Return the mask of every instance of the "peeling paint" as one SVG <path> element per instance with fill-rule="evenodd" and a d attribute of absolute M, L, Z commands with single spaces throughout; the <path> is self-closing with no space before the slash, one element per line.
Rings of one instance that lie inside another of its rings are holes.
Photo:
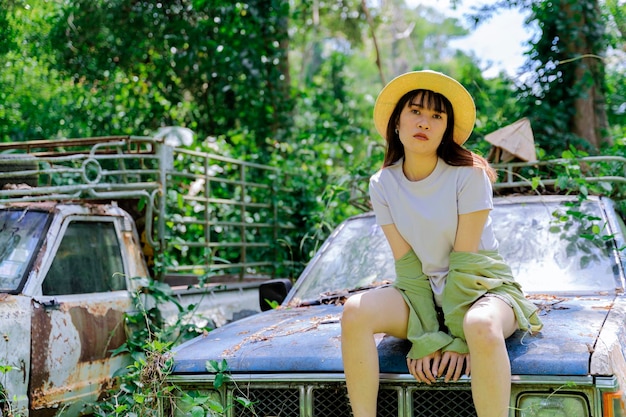
<path fill-rule="evenodd" d="M 122 356 L 112 357 L 111 352 L 121 346 L 125 341 L 124 314 L 130 307 L 130 299 L 126 293 L 120 291 L 121 296 L 116 297 L 114 293 L 108 293 L 106 297 L 90 294 L 89 300 L 83 299 L 77 301 L 75 296 L 58 297 L 57 303 L 53 307 L 36 304 L 33 313 L 31 380 L 29 389 L 31 401 L 31 409 L 46 415 L 44 411 L 54 409 L 55 405 L 73 402 L 80 404 L 86 401 L 94 401 L 105 393 L 102 390 L 110 386 L 110 375 L 127 363 L 129 358 Z"/>

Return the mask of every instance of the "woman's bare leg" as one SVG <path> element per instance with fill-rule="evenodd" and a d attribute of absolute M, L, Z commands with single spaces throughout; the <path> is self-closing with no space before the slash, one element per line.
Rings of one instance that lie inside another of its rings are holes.
<path fill-rule="evenodd" d="M 342 319 L 342 354 L 348 392 L 354 417 L 375 417 L 379 382 L 379 363 L 377 349 L 374 338 L 376 333 L 384 333 L 401 338 L 406 338 L 408 318 L 408 308 L 401 294 L 393 287 L 373 290 L 350 297 L 345 303 Z"/>
<path fill-rule="evenodd" d="M 509 415 L 509 408 L 511 385 L 511 375 L 509 358 L 505 343 L 505 339 L 511 335 L 517 328 L 517 323 L 512 308 L 504 301 L 496 297 L 483 297 L 472 306 L 466 315 L 464 321 L 464 330 L 470 352 L 471 368 L 471 382 L 473 398 L 478 417 L 505 417 Z"/>

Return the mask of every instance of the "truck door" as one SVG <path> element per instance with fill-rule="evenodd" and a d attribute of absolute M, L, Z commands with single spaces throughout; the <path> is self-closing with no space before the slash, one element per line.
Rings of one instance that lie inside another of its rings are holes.
<path fill-rule="evenodd" d="M 16 415 L 27 415 L 28 400 L 27 393 L 30 365 L 30 346 L 31 298 L 18 295 L 0 294 L 0 365 L 3 369 L 0 375 L 0 415 L 8 415 L 9 410 Z"/>
<path fill-rule="evenodd" d="M 34 264 L 47 232 L 51 217 L 47 212 L 18 208 L 13 209 L 1 208 L 0 213 L 0 368 L 0 415 L 27 416 L 29 403 L 27 394 L 30 375 L 31 318 L 32 302 L 31 298 L 21 293 L 30 271 L 35 268 Z"/>
<path fill-rule="evenodd" d="M 50 415 L 51 409 L 65 410 L 61 415 L 79 415 L 83 404 L 94 401 L 109 388 L 112 374 L 126 365 L 127 358 L 123 356 L 112 356 L 111 352 L 125 343 L 124 313 L 130 310 L 131 302 L 127 289 L 126 262 L 122 250 L 123 241 L 121 232 L 125 224 L 116 217 L 72 216 L 64 221 L 59 238 L 53 243 L 56 247 L 42 285 L 42 296 L 35 297 L 32 316 L 31 345 L 32 356 L 30 385 L 31 417 Z"/>

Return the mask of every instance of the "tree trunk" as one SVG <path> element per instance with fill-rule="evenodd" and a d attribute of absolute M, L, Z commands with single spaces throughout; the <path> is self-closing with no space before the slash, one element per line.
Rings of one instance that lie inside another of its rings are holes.
<path fill-rule="evenodd" d="M 601 15 L 597 0 L 586 0 L 582 2 L 574 0 L 566 0 L 562 2 L 569 20 L 575 27 L 571 28 L 567 33 L 575 35 L 569 38 L 565 37 L 563 41 L 570 58 L 560 63 L 563 67 L 563 71 L 574 69 L 577 86 L 570 86 L 578 92 L 574 104 L 576 114 L 571 121 L 572 133 L 587 140 L 595 149 L 599 149 L 602 144 L 612 144 L 612 140 L 608 135 L 608 119 L 605 107 L 605 99 L 603 90 L 604 70 L 604 64 L 602 56 L 605 52 L 599 39 L 602 35 L 603 30 L 597 17 Z M 589 12 L 584 10 L 593 10 L 593 16 L 590 16 Z"/>

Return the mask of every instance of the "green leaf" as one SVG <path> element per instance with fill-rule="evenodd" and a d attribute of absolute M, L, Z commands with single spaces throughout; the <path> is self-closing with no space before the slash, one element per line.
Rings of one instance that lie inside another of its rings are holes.
<path fill-rule="evenodd" d="M 214 380 L 213 385 L 216 389 L 218 389 L 222 386 L 225 379 L 225 378 L 224 374 L 220 372 L 220 373 L 217 374 Z"/>
<path fill-rule="evenodd" d="M 188 414 L 192 417 L 204 417 L 206 416 L 206 412 L 205 411 L 202 407 L 198 406 L 193 406 L 195 407 L 192 407 Z"/>
<path fill-rule="evenodd" d="M 0 365 L 0 373 L 5 374 L 9 372 L 15 368 L 9 365 Z"/>
<path fill-rule="evenodd" d="M 216 400 L 211 399 L 211 400 L 208 401 L 208 406 L 211 410 L 219 413 L 223 413 L 225 412 L 225 408 L 222 403 Z"/>
<path fill-rule="evenodd" d="M 236 397 L 235 400 L 236 401 L 240 404 L 247 408 L 251 408 L 254 404 L 254 402 L 249 399 L 245 397 Z"/>
<path fill-rule="evenodd" d="M 205 362 L 205 368 L 208 372 L 212 373 L 216 373 L 220 372 L 219 366 L 216 360 L 210 360 Z"/>
<path fill-rule="evenodd" d="M 531 184 L 532 190 L 536 190 L 541 184 L 541 177 L 537 176 L 536 176 L 531 179 Z"/>

